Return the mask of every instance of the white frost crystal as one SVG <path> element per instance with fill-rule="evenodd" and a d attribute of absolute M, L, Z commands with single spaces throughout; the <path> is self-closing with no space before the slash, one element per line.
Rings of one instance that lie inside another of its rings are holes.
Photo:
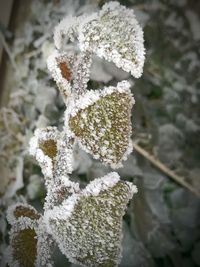
<path fill-rule="evenodd" d="M 53 235 L 61 250 L 69 259 L 72 263 L 78 263 L 82 266 L 92 267 L 117 266 L 121 257 L 122 222 L 122 218 L 125 212 L 126 206 L 128 202 L 137 191 L 136 187 L 132 183 L 121 181 L 118 174 L 114 172 L 100 178 L 96 179 L 89 184 L 81 193 L 75 194 L 70 197 L 60 205 L 45 213 L 45 220 L 48 226 L 49 233 Z"/>
<path fill-rule="evenodd" d="M 136 19 L 133 10 L 120 5 L 118 2 L 109 2 L 103 6 L 99 13 L 93 14 L 88 17 L 79 24 L 78 33 L 78 38 L 81 51 L 88 51 L 95 54 L 100 57 L 112 62 L 116 64 L 117 67 L 122 68 L 125 72 L 130 72 L 134 77 L 139 78 L 142 74 L 144 62 L 145 56 L 144 58 L 145 52 L 143 42 L 143 32 Z"/>
<path fill-rule="evenodd" d="M 73 171 L 73 165 L 72 165 L 74 160 L 73 153 L 74 140 L 70 133 L 69 134 L 67 130 L 60 133 L 60 137 L 57 143 L 57 155 L 55 165 L 54 175 L 58 177 L 65 176 L 66 176 Z"/>
<path fill-rule="evenodd" d="M 100 91 L 89 91 L 83 96 L 71 103 L 66 112 L 65 123 L 75 135 L 83 149 L 92 154 L 94 158 L 99 159 L 104 163 L 110 164 L 112 168 L 120 167 L 122 160 L 125 160 L 132 150 L 132 142 L 130 138 L 132 131 L 131 123 L 130 119 L 131 115 L 131 110 L 134 103 L 134 99 L 129 88 L 130 84 L 126 81 L 119 82 L 116 87 L 106 87 Z"/>
<path fill-rule="evenodd" d="M 72 86 L 74 95 L 81 95 L 87 92 L 87 84 L 89 80 L 90 76 L 91 67 L 92 61 L 92 57 L 91 53 L 87 52 L 83 52 L 76 56 L 76 61 L 74 64 L 74 78 L 72 82 Z"/>

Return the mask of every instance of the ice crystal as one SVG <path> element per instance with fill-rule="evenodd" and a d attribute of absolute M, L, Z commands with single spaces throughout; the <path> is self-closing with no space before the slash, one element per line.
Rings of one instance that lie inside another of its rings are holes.
<path fill-rule="evenodd" d="M 85 95 L 74 102 L 74 108 L 72 105 L 70 112 L 65 114 L 66 115 L 70 128 L 80 142 L 83 148 L 94 156 L 94 158 L 99 159 L 103 162 L 109 164 L 114 168 L 119 167 L 122 160 L 126 159 L 127 155 L 132 151 L 130 138 L 132 131 L 130 119 L 131 115 L 131 110 L 134 100 L 129 89 L 130 85 L 127 81 L 118 83 L 117 87 L 107 87 L 100 91 L 94 91 L 86 93 Z"/>
<path fill-rule="evenodd" d="M 129 201 L 137 190 L 135 186 L 128 182 L 121 182 L 118 174 L 113 172 L 101 178 L 96 179 L 89 184 L 85 189 L 78 194 L 75 194 L 70 197 L 60 205 L 46 212 L 45 217 L 49 232 L 51 233 L 57 242 L 62 252 L 68 257 L 71 262 L 78 263 L 83 266 L 91 267 L 104 266 L 110 267 L 118 265 L 121 255 L 122 223 L 122 218 L 125 212 L 126 206 Z"/>
<path fill-rule="evenodd" d="M 139 78 L 142 74 L 144 62 L 144 57 L 143 32 L 136 19 L 133 10 L 120 5 L 118 2 L 110 2 L 105 4 L 99 12 L 95 14 L 92 14 L 82 21 L 78 28 L 78 38 L 81 51 L 89 51 L 95 54 L 100 57 L 112 62 L 116 64 L 117 67 L 121 68 L 126 71 L 131 73 L 134 77 Z"/>

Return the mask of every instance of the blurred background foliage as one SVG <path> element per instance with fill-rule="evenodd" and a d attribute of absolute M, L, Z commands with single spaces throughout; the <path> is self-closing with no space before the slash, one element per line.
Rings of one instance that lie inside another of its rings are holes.
<path fill-rule="evenodd" d="M 123 0 L 119 2 L 134 9 L 137 17 L 144 30 L 144 35 L 146 51 L 146 61 L 143 75 L 139 80 L 134 79 L 128 74 L 118 69 L 110 63 L 94 58 L 89 88 L 96 89 L 127 78 L 133 84 L 132 89 L 136 102 L 132 114 L 133 138 L 140 146 L 159 160 L 166 166 L 182 177 L 193 188 L 200 194 L 200 168 L 199 164 L 200 154 L 200 90 L 200 2 L 193 0 Z M 28 155 L 27 150 L 28 142 L 35 128 L 50 125 L 55 125 L 62 128 L 64 105 L 55 85 L 47 71 L 45 59 L 53 48 L 52 32 L 54 27 L 66 14 L 80 14 L 93 11 L 102 6 L 107 1 L 84 0 L 65 0 L 44 1 L 35 1 L 19 1 L 15 12 L 11 39 L 5 39 L 10 53 L 5 66 L 6 70 L 3 95 L 1 100 L 0 133 L 0 165 L 1 175 L 0 186 L 1 204 L 0 225 L 0 247 L 1 261 L 3 266 L 3 252 L 7 243 L 7 232 L 8 228 L 5 217 L 5 211 L 8 205 L 18 200 L 22 201 L 26 200 L 42 212 L 45 193 L 43 180 L 40 170 L 32 159 Z M 137 184 L 139 192 L 131 202 L 124 218 L 123 258 L 120 267 L 147 267 L 151 266 L 168 267 L 191 267 L 200 266 L 200 198 L 183 187 L 154 167 L 150 162 L 134 150 L 123 167 L 118 171 L 123 179 L 133 181 Z M 92 179 L 108 173 L 109 169 L 77 149 L 75 153 L 75 171 L 72 175 L 72 179 L 79 181 L 83 187 Z M 55 253 L 56 266 L 75 266 L 67 261 L 57 249 Z"/>

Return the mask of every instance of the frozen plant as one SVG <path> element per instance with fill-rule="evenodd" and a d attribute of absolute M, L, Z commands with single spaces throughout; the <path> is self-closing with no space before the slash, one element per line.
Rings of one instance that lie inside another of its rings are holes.
<path fill-rule="evenodd" d="M 120 180 L 119 174 L 112 172 L 103 177 L 94 179 L 84 189 L 80 189 L 79 184 L 71 181 L 69 175 L 73 170 L 73 151 L 76 144 L 97 159 L 115 169 L 122 166 L 122 163 L 132 151 L 132 145 L 131 136 L 132 132 L 130 116 L 134 100 L 130 90 L 130 82 L 122 81 L 115 86 L 106 87 L 100 90 L 87 90 L 87 83 L 89 79 L 92 60 L 94 54 L 114 63 L 118 67 L 130 73 L 135 77 L 141 77 L 144 61 L 143 33 L 135 17 L 133 10 L 128 9 L 116 2 L 111 2 L 104 5 L 100 11 L 87 16 L 64 18 L 55 29 L 54 38 L 56 48 L 47 61 L 47 66 L 63 97 L 66 107 L 63 130 L 59 131 L 55 126 L 36 130 L 34 135 L 30 141 L 30 154 L 35 157 L 43 173 L 47 190 L 44 207 L 44 215 L 40 214 L 32 207 L 25 203 L 18 203 L 8 209 L 8 220 L 11 225 L 10 238 L 10 245 L 7 252 L 10 266 L 30 267 L 39 266 L 52 266 L 51 251 L 56 243 L 63 254 L 73 263 L 89 267 L 111 267 L 118 266 L 122 252 L 121 246 L 122 234 L 122 220 L 127 204 L 137 190 L 136 186 L 129 182 Z M 75 42 L 73 51 L 65 51 L 65 40 Z"/>

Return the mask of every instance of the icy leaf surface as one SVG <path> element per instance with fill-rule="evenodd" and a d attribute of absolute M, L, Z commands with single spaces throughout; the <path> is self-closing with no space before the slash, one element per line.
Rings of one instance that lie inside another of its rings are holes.
<path fill-rule="evenodd" d="M 53 246 L 52 239 L 47 232 L 42 216 L 31 206 L 27 204 L 22 203 L 18 203 L 9 207 L 7 214 L 7 220 L 11 225 L 11 229 L 9 234 L 10 240 L 10 244 L 7 250 L 6 254 L 8 263 L 10 267 L 20 266 L 21 267 L 34 267 L 38 266 L 42 267 L 51 266 L 51 253 Z"/>
<path fill-rule="evenodd" d="M 109 87 L 99 92 L 89 92 L 82 98 L 79 99 L 79 103 L 76 103 L 77 111 L 73 112 L 69 115 L 69 126 L 72 131 L 79 140 L 81 144 L 86 151 L 92 154 L 96 159 L 100 159 L 103 163 L 110 164 L 112 168 L 118 167 L 122 160 L 126 158 L 131 151 L 131 142 L 130 138 L 132 131 L 130 119 L 131 115 L 131 109 L 134 101 L 129 89 L 129 85 L 125 82 L 120 82 L 116 88 L 112 87 Z"/>
<path fill-rule="evenodd" d="M 44 175 L 48 177 L 52 177 L 53 175 L 53 166 L 55 163 L 55 159 L 57 155 L 57 144 L 59 137 L 59 132 L 56 127 L 47 127 L 45 128 L 37 129 L 34 134 L 29 143 L 29 151 L 31 155 L 35 157 L 39 164 L 41 168 Z"/>
<path fill-rule="evenodd" d="M 132 75 L 137 78 L 141 76 L 143 70 L 144 58 L 143 32 L 136 19 L 133 10 L 132 10 L 120 5 L 118 2 L 109 2 L 103 6 L 101 11 L 98 13 L 94 13 L 84 19 L 81 22 L 78 29 L 78 37 L 80 44 L 80 49 L 83 51 L 90 51 L 98 56 L 103 58 L 116 64 L 116 66 L 128 72 L 131 72 Z"/>
<path fill-rule="evenodd" d="M 46 212 L 45 217 L 48 227 L 49 232 L 52 234 L 63 254 L 67 256 L 71 262 L 78 263 L 83 266 L 100 267 L 108 267 L 117 266 L 121 257 L 122 222 L 122 218 L 125 212 L 126 206 L 129 201 L 137 190 L 135 186 L 128 182 L 121 182 L 117 173 L 111 173 L 103 177 L 93 180 L 80 194 L 76 194 L 70 197 L 59 206 L 52 209 Z"/>
<path fill-rule="evenodd" d="M 37 243 L 36 234 L 34 229 L 28 228 L 29 229 L 24 229 L 16 233 L 15 234 L 12 238 L 11 243 L 11 245 L 13 249 L 13 257 L 16 262 L 17 260 L 18 265 L 22 267 L 34 267 L 35 265 L 36 256 L 37 250 Z"/>
<path fill-rule="evenodd" d="M 70 95 L 71 91 L 71 86 L 70 82 L 72 77 L 73 69 L 72 69 L 74 62 L 75 57 L 74 57 L 73 53 L 61 53 L 56 50 L 51 53 L 47 60 L 47 66 L 53 78 L 57 84 L 65 100 Z"/>
<path fill-rule="evenodd" d="M 31 155 L 35 157 L 39 164 L 45 177 L 51 178 L 54 176 L 59 176 L 66 175 L 72 171 L 73 153 L 73 139 L 71 139 L 71 136 L 66 133 L 62 133 L 58 131 L 56 127 L 47 127 L 45 128 L 37 129 L 34 134 L 30 141 L 29 146 L 29 151 Z"/>
<path fill-rule="evenodd" d="M 42 141 L 39 146 L 39 147 L 43 152 L 46 155 L 52 159 L 56 157 L 57 153 L 57 146 L 55 141 L 51 139 L 43 141 Z"/>
<path fill-rule="evenodd" d="M 57 84 L 66 104 L 69 96 L 73 93 L 76 94 L 82 94 L 86 91 L 87 83 L 89 79 L 90 68 L 91 64 L 91 58 L 90 53 L 78 53 L 74 51 L 62 52 L 62 53 L 56 50 L 47 58 L 47 66 L 53 78 Z"/>

